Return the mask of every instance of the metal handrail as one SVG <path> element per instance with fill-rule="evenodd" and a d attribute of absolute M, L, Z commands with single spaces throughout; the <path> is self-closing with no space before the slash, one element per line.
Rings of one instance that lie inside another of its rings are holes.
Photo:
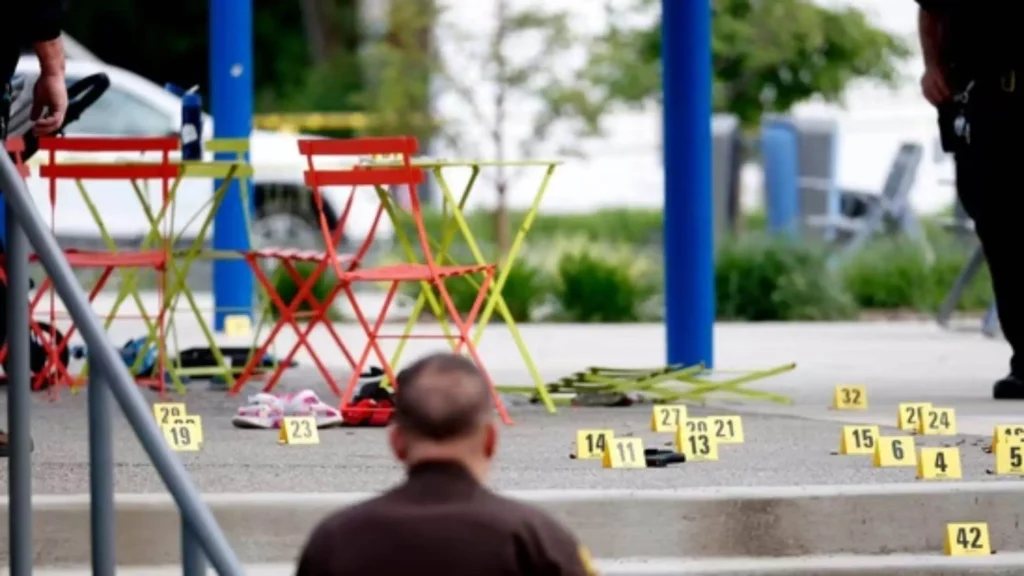
<path fill-rule="evenodd" d="M 0 190 L 5 191 L 7 206 L 7 241 L 6 259 L 8 286 L 7 297 L 8 387 L 10 576 L 30 576 L 33 562 L 30 419 L 31 399 L 29 359 L 28 260 L 31 244 L 87 345 L 95 371 L 88 387 L 92 548 L 92 571 L 95 576 L 114 576 L 115 570 L 114 492 L 110 395 L 116 400 L 179 509 L 182 520 L 183 571 L 186 576 L 206 575 L 206 559 L 221 576 L 241 576 L 243 572 L 240 562 L 181 462 L 167 445 L 142 395 L 93 312 L 66 259 L 36 209 L 25 184 L 14 164 L 6 154 L 0 154 Z M 13 338 L 14 330 L 26 326 L 23 337 Z"/>

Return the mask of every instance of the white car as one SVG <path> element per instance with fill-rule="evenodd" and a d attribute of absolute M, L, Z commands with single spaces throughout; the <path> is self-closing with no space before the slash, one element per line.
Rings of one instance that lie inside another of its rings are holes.
<path fill-rule="evenodd" d="M 323 245 L 314 198 L 302 179 L 307 160 L 298 152 L 297 139 L 312 137 L 253 130 L 250 142 L 250 161 L 254 168 L 253 189 L 254 203 L 253 241 L 258 246 L 277 246 L 316 249 Z M 110 88 L 65 131 L 68 136 L 115 136 L 133 137 L 177 135 L 181 126 L 181 99 L 158 85 L 129 71 L 100 62 L 68 59 L 65 69 L 69 83 L 97 73 L 105 73 L 110 79 Z M 76 183 L 66 180 L 58 180 L 55 209 L 51 210 L 48 181 L 39 177 L 36 168 L 27 182 L 38 208 L 59 237 L 98 240 L 99 230 Z M 151 229 L 131 183 L 106 180 L 83 183 L 111 235 L 119 241 L 143 238 Z M 214 187 L 209 180 L 185 179 L 176 192 L 175 229 L 187 238 L 195 237 L 208 211 Z M 345 241 L 358 244 L 366 237 L 378 206 L 377 198 L 371 188 L 356 194 L 351 212 L 345 226 Z M 329 225 L 334 229 L 348 199 L 348 189 L 324 188 L 325 210 Z M 19 62 L 16 75 L 24 76 L 30 87 L 39 71 L 35 57 L 23 57 Z M 91 153 L 79 157 L 86 161 L 139 160 L 139 155 Z M 385 214 L 381 221 L 374 239 L 386 242 L 393 238 L 393 227 Z M 150 181 L 145 188 L 152 206 L 159 208 L 161 189 L 159 182 Z M 203 140 L 212 139 L 214 118 L 204 114 Z M 45 163 L 47 154 L 38 151 L 29 164 Z"/>

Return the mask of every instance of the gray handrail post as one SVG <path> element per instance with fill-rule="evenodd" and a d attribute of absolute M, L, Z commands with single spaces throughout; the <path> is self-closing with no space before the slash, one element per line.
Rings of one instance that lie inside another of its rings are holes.
<path fill-rule="evenodd" d="M 182 517 L 181 524 L 182 530 L 181 534 L 182 548 L 182 556 L 183 576 L 206 576 L 207 572 L 207 567 L 205 557 L 203 554 L 201 545 L 197 540 L 186 519 Z"/>
<path fill-rule="evenodd" d="M 6 307 L 8 402 L 9 482 L 9 559 L 11 576 L 31 576 L 33 569 L 34 552 L 33 547 L 31 432 L 31 386 L 29 338 L 29 274 L 28 269 L 29 245 L 16 213 L 8 208 L 6 215 L 7 242 L 5 258 L 7 282 Z M 0 187 L 10 196 L 11 187 L 5 183 Z M 2 157 L 10 164 L 7 154 L 3 152 Z"/>
<path fill-rule="evenodd" d="M 94 368 L 91 372 L 87 390 L 88 400 L 89 453 L 90 471 L 90 512 L 92 555 L 92 572 L 94 576 L 114 576 L 116 569 L 116 537 L 114 504 L 113 449 L 111 401 L 108 386 L 109 379 L 105 377 L 102 368 Z M 96 366 L 95 362 L 90 360 L 90 365 Z"/>
<path fill-rule="evenodd" d="M 147 403 L 94 313 L 85 293 L 79 285 L 64 255 L 36 209 L 25 184 L 9 157 L 0 153 L 0 190 L 5 190 L 8 211 L 33 246 L 56 291 L 86 343 L 94 362 L 94 369 L 102 370 L 102 375 L 157 471 L 207 557 L 220 576 L 244 576 L 242 566 L 210 510 L 204 503 L 199 492 L 191 481 L 183 464 L 166 444 Z M 14 476 L 12 469 L 12 506 L 20 504 L 20 513 L 31 516 L 31 491 L 24 478 L 19 479 L 19 492 L 15 493 Z M 23 435 L 14 442 L 29 443 L 27 422 L 15 420 L 24 430 L 11 430 Z M 27 259 L 22 256 L 14 267 L 22 266 L 22 280 L 27 295 Z M 11 310 L 21 310 L 27 326 L 27 298 L 23 298 L 25 308 L 11 306 Z M 10 534 L 32 534 L 20 523 Z M 27 467 L 28 443 L 20 446 Z M 9 301 L 17 297 L 18 289 L 9 290 Z M 30 554 L 21 560 L 31 562 L 31 540 L 27 540 Z M 23 351 L 24 361 L 28 360 L 26 335 Z M 18 408 L 27 408 L 29 398 L 20 400 L 25 405 Z M 21 576 L 30 572 L 15 573 L 12 569 L 12 576 Z M 20 377 L 27 378 L 28 365 Z M 21 470 L 19 474 L 28 475 L 31 470 Z M 17 545 L 24 547 L 25 543 L 19 540 Z M 13 344 L 21 339 L 10 339 Z M 12 509 L 12 524 L 15 517 Z"/>

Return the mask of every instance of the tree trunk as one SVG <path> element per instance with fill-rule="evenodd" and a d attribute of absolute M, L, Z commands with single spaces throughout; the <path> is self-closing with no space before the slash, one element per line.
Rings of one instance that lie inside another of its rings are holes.
<path fill-rule="evenodd" d="M 505 138 L 507 83 L 508 68 L 504 53 L 504 44 L 507 34 L 506 22 L 508 13 L 507 0 L 498 0 L 496 8 L 496 29 L 491 48 L 496 72 L 494 107 L 495 114 L 491 140 L 495 149 L 495 156 L 499 164 L 505 160 Z M 496 185 L 495 238 L 499 263 L 503 262 L 510 246 L 507 200 L 508 178 L 505 168 L 499 165 L 497 169 Z"/>
<path fill-rule="evenodd" d="M 300 4 L 302 13 L 303 23 L 307 39 L 307 44 L 311 61 L 315 65 L 323 64 L 328 59 L 328 46 L 325 19 L 320 0 L 301 0 Z"/>

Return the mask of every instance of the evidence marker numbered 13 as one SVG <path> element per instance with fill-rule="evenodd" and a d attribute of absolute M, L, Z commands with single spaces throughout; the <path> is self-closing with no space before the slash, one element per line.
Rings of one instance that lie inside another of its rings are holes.
<path fill-rule="evenodd" d="M 713 434 L 707 431 L 689 432 L 681 427 L 677 432 L 675 442 L 677 451 L 685 455 L 687 462 L 696 461 L 719 461 L 719 451 L 718 442 Z"/>
<path fill-rule="evenodd" d="M 932 403 L 922 402 L 912 402 L 910 403 L 902 403 L 898 405 L 897 424 L 898 428 L 906 432 L 917 433 L 919 425 L 924 416 L 924 412 L 932 407 Z"/>
<path fill-rule="evenodd" d="M 606 450 L 608 443 L 614 436 L 613 430 L 578 430 L 576 437 L 576 448 L 575 455 L 577 459 L 597 459 L 602 458 Z"/>
<path fill-rule="evenodd" d="M 832 409 L 839 410 L 866 410 L 868 407 L 868 402 L 866 389 L 863 385 L 840 384 L 835 387 Z"/>
<path fill-rule="evenodd" d="M 650 430 L 656 432 L 675 432 L 683 423 L 688 417 L 688 411 L 686 405 L 654 405 L 652 408 L 652 416 Z"/>

